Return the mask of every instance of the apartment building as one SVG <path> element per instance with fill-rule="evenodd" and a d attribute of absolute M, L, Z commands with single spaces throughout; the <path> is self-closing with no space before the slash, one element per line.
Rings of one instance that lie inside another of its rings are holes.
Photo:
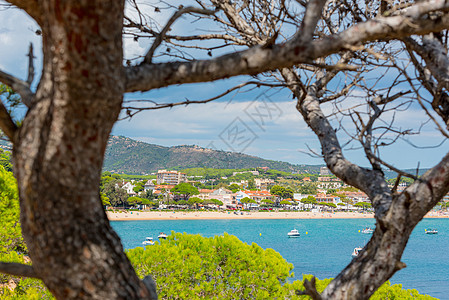
<path fill-rule="evenodd" d="M 323 176 L 331 175 L 330 170 L 326 167 L 321 167 L 320 170 L 320 174 L 321 176 L 325 175 Z"/>
<path fill-rule="evenodd" d="M 255 180 L 254 178 L 256 189 L 264 190 L 268 190 L 269 188 L 275 184 L 275 182 L 273 179 L 257 178 Z"/>
<path fill-rule="evenodd" d="M 318 203 L 322 202 L 327 203 L 331 203 L 336 204 L 340 202 L 340 197 L 333 196 L 324 194 L 317 194 L 316 196 L 316 200 Z"/>
<path fill-rule="evenodd" d="M 174 171 L 159 170 L 157 173 L 157 184 L 160 184 L 165 183 L 171 185 L 176 185 L 182 182 L 187 182 L 187 177 L 185 173 Z"/>

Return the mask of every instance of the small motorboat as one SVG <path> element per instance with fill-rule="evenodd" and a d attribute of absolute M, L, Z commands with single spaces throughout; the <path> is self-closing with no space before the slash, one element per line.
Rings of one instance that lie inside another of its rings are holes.
<path fill-rule="evenodd" d="M 166 239 L 167 237 L 167 235 L 165 234 L 166 233 L 160 232 L 158 236 L 158 239 Z"/>
<path fill-rule="evenodd" d="M 366 234 L 371 234 L 375 231 L 370 227 L 368 227 L 364 228 L 361 232 L 361 233 Z"/>
<path fill-rule="evenodd" d="M 146 237 L 145 241 L 142 242 L 143 245 L 153 245 L 155 244 L 152 237 Z"/>
<path fill-rule="evenodd" d="M 297 229 L 294 229 L 289 232 L 288 233 L 288 237 L 294 238 L 295 237 L 300 237 L 300 234 Z"/>
<path fill-rule="evenodd" d="M 425 233 L 428 234 L 438 234 L 438 231 L 435 229 L 425 229 Z"/>
<path fill-rule="evenodd" d="M 358 247 L 354 248 L 354 249 L 351 255 L 353 257 L 358 257 L 359 254 L 362 249 L 361 247 Z"/>

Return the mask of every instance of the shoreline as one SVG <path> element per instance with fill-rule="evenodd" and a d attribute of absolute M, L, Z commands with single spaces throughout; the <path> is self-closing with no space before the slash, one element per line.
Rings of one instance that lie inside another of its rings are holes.
<path fill-rule="evenodd" d="M 255 211 L 251 212 L 243 212 L 243 215 L 228 211 L 219 212 L 217 211 L 191 211 L 187 212 L 183 211 L 135 211 L 125 212 L 127 211 L 115 212 L 107 211 L 107 216 L 110 221 L 126 221 L 149 220 L 219 220 L 217 219 L 230 220 L 234 219 L 238 220 L 247 219 L 245 220 L 261 219 L 374 219 L 374 213 L 342 212 L 327 212 L 323 213 L 303 212 L 278 212 L 274 211 L 266 212 L 259 212 Z M 434 212 L 426 214 L 425 218 L 449 218 L 449 215 L 444 215 Z"/>

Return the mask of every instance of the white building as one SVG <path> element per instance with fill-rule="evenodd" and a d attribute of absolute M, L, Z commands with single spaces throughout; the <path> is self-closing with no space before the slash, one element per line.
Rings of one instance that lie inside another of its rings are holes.
<path fill-rule="evenodd" d="M 144 190 L 145 192 L 149 190 L 153 191 L 155 190 L 155 186 L 153 182 L 153 180 L 149 180 L 145 183 L 144 188 Z"/>
<path fill-rule="evenodd" d="M 256 189 L 267 190 L 273 185 L 275 184 L 275 181 L 273 179 L 258 178 L 254 179 L 256 188 Z"/>
<path fill-rule="evenodd" d="M 120 187 L 126 191 L 128 195 L 136 195 L 136 194 L 133 189 L 134 189 L 135 185 L 131 182 L 127 182 L 125 183 Z"/>
<path fill-rule="evenodd" d="M 182 182 L 186 182 L 187 181 L 187 177 L 185 173 L 174 171 L 159 170 L 157 174 L 157 184 L 168 183 L 166 184 L 172 185 L 176 185 Z"/>
<path fill-rule="evenodd" d="M 321 167 L 320 170 L 320 175 L 323 176 L 330 175 L 330 172 L 328 168 L 326 167 Z"/>
<path fill-rule="evenodd" d="M 255 176 L 259 176 L 259 171 L 243 171 L 241 172 L 233 172 L 233 175 L 231 176 L 234 176 L 238 174 L 250 173 L 254 175 Z"/>
<path fill-rule="evenodd" d="M 209 194 L 210 199 L 215 199 L 219 200 L 224 203 L 222 207 L 225 209 L 228 208 L 236 208 L 238 203 L 236 199 L 236 194 L 232 193 L 232 191 L 222 188 L 220 188 L 216 190 Z"/>

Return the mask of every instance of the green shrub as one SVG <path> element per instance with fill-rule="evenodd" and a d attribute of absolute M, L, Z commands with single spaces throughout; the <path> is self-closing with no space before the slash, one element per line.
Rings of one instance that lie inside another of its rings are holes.
<path fill-rule="evenodd" d="M 242 242 L 236 237 L 231 235 L 217 236 L 210 238 L 205 238 L 199 235 L 173 233 L 168 238 L 160 243 L 145 249 L 139 247 L 128 251 L 127 253 L 139 276 L 143 278 L 147 274 L 151 274 L 157 283 L 158 292 L 160 299 L 262 299 L 277 298 L 284 299 L 294 295 L 294 291 L 285 289 L 283 285 L 287 282 L 287 278 L 292 277 L 293 265 L 284 260 L 279 253 L 271 249 L 264 250 L 256 244 L 249 245 Z"/>

